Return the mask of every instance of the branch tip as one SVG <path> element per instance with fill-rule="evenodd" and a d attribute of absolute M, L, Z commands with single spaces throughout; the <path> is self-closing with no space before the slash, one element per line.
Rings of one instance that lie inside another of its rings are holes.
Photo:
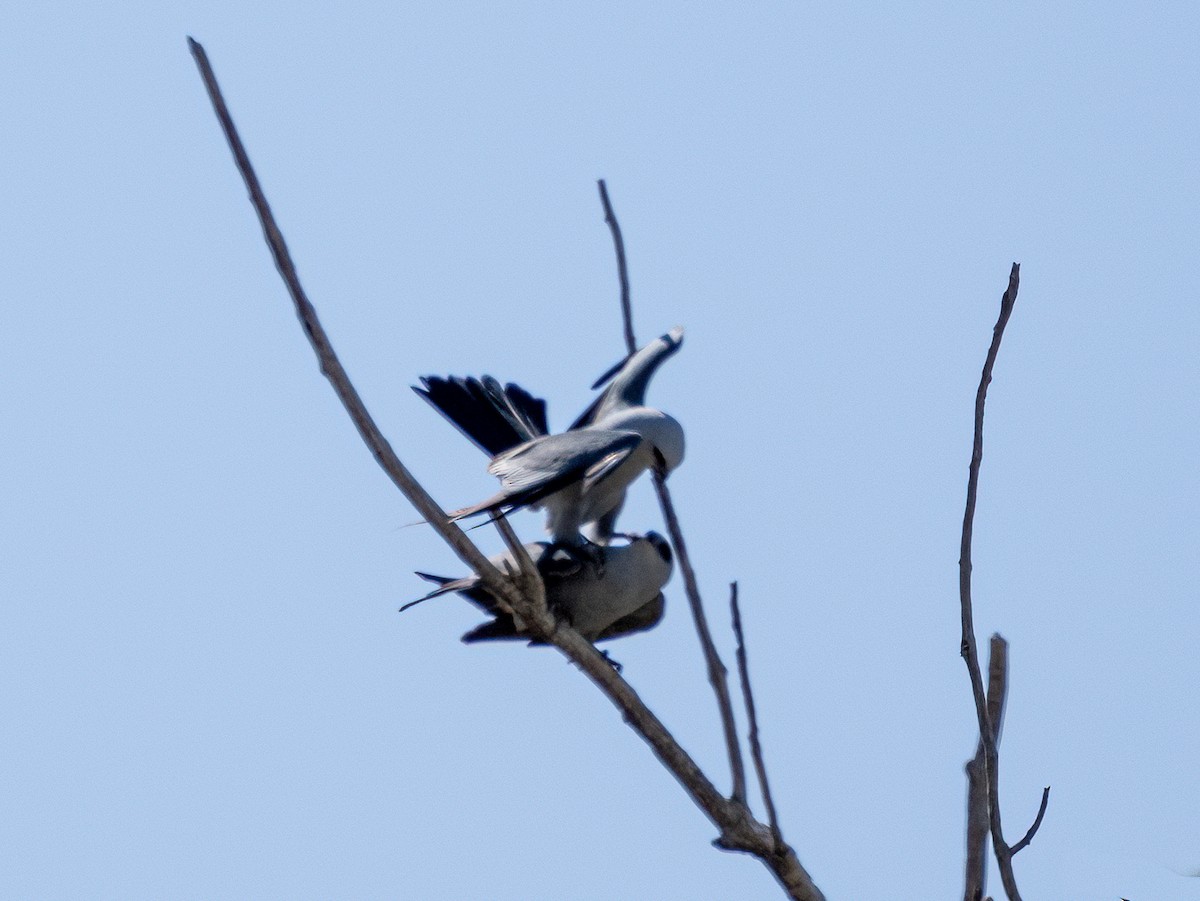
<path fill-rule="evenodd" d="M 735 580 L 730 585 L 730 601 L 732 624 L 736 642 L 736 656 L 748 723 L 750 751 L 768 818 L 768 823 L 776 853 L 782 853 L 783 840 L 768 780 L 764 756 L 761 748 L 756 710 L 749 674 L 748 662 L 739 604 L 738 584 Z"/>
<path fill-rule="evenodd" d="M 1018 842 L 1012 846 L 1010 854 L 1014 856 L 1030 844 L 1040 827 L 1047 809 L 1050 790 L 1050 785 L 1044 788 L 1039 808 L 1033 823 L 1023 838 Z"/>

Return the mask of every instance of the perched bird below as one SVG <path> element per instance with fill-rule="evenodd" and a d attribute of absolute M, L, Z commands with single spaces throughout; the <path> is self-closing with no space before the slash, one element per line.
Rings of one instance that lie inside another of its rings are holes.
<path fill-rule="evenodd" d="M 546 528 L 557 545 L 582 546 L 581 526 L 592 524 L 591 538 L 602 546 L 612 538 L 627 487 L 644 471 L 657 465 L 665 476 L 682 462 L 685 444 L 682 427 L 670 415 L 644 405 L 648 382 L 660 365 L 682 345 L 683 329 L 678 327 L 643 347 L 604 375 L 593 387 L 609 382 L 606 388 L 563 434 L 548 435 L 545 403 L 513 383 L 503 386 L 495 379 L 422 377 L 423 386 L 413 388 L 475 444 L 493 457 L 488 470 L 501 479 L 502 491 L 487 500 L 451 513 L 452 521 L 485 512 L 496 514 L 528 506 L 547 510 Z"/>
<path fill-rule="evenodd" d="M 530 543 L 526 548 L 543 578 L 547 604 L 551 611 L 568 622 L 587 639 L 593 642 L 632 634 L 650 629 L 662 619 L 665 603 L 662 589 L 670 579 L 673 565 L 671 548 L 665 538 L 655 531 L 642 536 L 631 535 L 627 544 L 616 544 L 608 548 L 603 569 L 592 562 L 567 559 L 546 542 Z M 452 592 L 460 594 L 494 618 L 462 635 L 463 642 L 530 638 L 499 605 L 477 574 L 455 579 L 418 572 L 417 576 L 437 584 L 437 588 L 425 596 L 404 606 L 403 610 L 429 599 Z M 502 571 L 515 562 L 510 552 L 491 557 L 491 562 Z"/>

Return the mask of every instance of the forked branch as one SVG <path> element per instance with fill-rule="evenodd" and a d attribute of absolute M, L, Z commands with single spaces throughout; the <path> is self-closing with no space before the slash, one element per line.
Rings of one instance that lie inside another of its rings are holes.
<path fill-rule="evenodd" d="M 301 285 L 289 253 L 231 117 L 203 47 L 189 37 L 189 45 L 238 168 L 244 180 L 277 267 L 291 295 L 299 319 L 325 374 L 379 464 L 402 492 L 468 566 L 480 575 L 488 589 L 507 603 L 525 621 L 532 635 L 556 646 L 602 690 L 694 801 L 720 831 L 719 845 L 756 855 L 770 870 L 791 898 L 801 901 L 823 901 L 823 896 L 788 845 L 778 846 L 769 829 L 754 819 L 744 804 L 724 797 L 610 663 L 574 629 L 553 619 L 539 596 L 540 584 L 519 576 L 526 565 L 518 553 L 518 578 L 503 576 L 455 524 L 449 522 L 442 510 L 404 466 L 370 416 L 342 366 Z M 511 546 L 517 537 L 505 528 L 498 524 Z"/>
<path fill-rule="evenodd" d="M 965 768 L 968 779 L 965 878 L 964 901 L 981 901 L 986 885 L 987 863 L 987 841 L 990 831 L 987 784 L 983 746 L 981 741 L 973 758 L 967 761 Z M 994 737 L 997 744 L 1000 738 L 1007 687 L 1007 641 L 997 633 L 991 637 L 988 670 L 987 709 Z"/>
<path fill-rule="evenodd" d="M 730 587 L 730 601 L 732 625 L 736 641 L 736 655 L 745 708 L 747 713 L 749 746 L 768 819 L 769 827 L 778 847 L 782 842 L 782 836 L 770 788 L 763 754 L 759 737 L 757 715 L 749 673 L 749 669 L 738 595 L 738 584 L 735 580 Z"/>
<path fill-rule="evenodd" d="M 747 798 L 745 769 L 727 677 L 727 670 L 712 639 L 694 571 L 665 479 L 656 471 L 654 475 L 654 485 L 682 574 L 686 595 L 705 661 L 709 681 L 715 693 L 731 769 L 731 798 L 744 804 Z M 625 339 L 630 355 L 636 351 L 630 300 L 630 286 L 622 232 L 609 198 L 604 180 L 599 180 L 598 184 L 606 222 L 611 230 L 617 261 Z"/>
<path fill-rule="evenodd" d="M 1021 901 L 1010 859 L 1015 852 L 1004 840 L 998 793 L 998 743 L 1001 714 L 999 709 L 994 716 L 989 711 L 988 698 L 985 693 L 974 632 L 971 587 L 973 522 L 976 506 L 979 475 L 983 452 L 983 427 L 986 398 L 999 348 L 1016 300 L 1019 287 L 1019 264 L 1013 263 L 1008 286 L 1002 297 L 1000 310 L 982 372 L 975 403 L 974 434 L 960 551 L 960 601 L 962 628 L 960 652 L 968 669 L 976 711 L 982 756 L 982 774 L 986 792 L 989 830 L 1003 886 L 1009 901 Z M 1047 787 L 1038 817 L 1026 838 L 1031 840 L 1041 821 L 1048 799 Z M 1024 838 L 1017 849 L 1029 844 Z M 982 894 L 982 876 L 977 890 Z M 974 888 L 968 881 L 967 892 Z M 998 703 L 1002 707 L 1002 691 Z M 980 765 L 973 761 L 976 771 Z"/>

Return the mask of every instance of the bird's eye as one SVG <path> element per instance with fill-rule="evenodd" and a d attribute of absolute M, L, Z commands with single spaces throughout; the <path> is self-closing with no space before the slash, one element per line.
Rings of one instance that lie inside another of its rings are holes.
<path fill-rule="evenodd" d="M 656 533 L 649 537 L 656 550 L 663 561 L 668 563 L 672 562 L 672 551 L 669 543 L 661 536 Z"/>

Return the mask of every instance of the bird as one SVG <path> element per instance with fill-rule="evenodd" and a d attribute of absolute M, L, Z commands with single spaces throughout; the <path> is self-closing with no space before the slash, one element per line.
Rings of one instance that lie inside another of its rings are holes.
<path fill-rule="evenodd" d="M 587 561 L 579 562 L 557 552 L 549 541 L 528 543 L 525 547 L 543 579 L 547 604 L 553 613 L 571 624 L 586 639 L 593 642 L 629 635 L 650 629 L 662 619 L 666 604 L 662 590 L 671 577 L 673 562 L 671 547 L 662 535 L 652 531 L 642 535 L 627 535 L 627 543 L 609 546 L 604 567 L 600 568 Z M 401 607 L 402 611 L 432 598 L 456 591 L 494 618 L 463 634 L 463 643 L 511 639 L 531 639 L 530 644 L 542 643 L 529 635 L 503 610 L 477 574 L 456 578 L 416 572 L 419 577 L 437 585 L 430 593 Z M 515 564 L 511 551 L 489 558 L 500 571 Z"/>
<path fill-rule="evenodd" d="M 579 529 L 590 524 L 589 537 L 599 547 L 611 541 L 627 488 L 642 472 L 656 466 L 665 477 L 683 461 L 685 445 L 682 427 L 671 415 L 645 405 L 646 390 L 653 373 L 682 345 L 683 329 L 678 326 L 624 359 L 598 379 L 593 388 L 608 385 L 564 433 L 549 434 L 545 402 L 514 383 L 503 386 L 494 378 L 422 377 L 422 386 L 412 388 L 492 459 L 487 469 L 501 479 L 501 492 L 481 502 L 450 513 L 453 521 L 486 512 L 496 514 L 528 506 L 547 510 L 546 527 L 556 545 L 574 547 L 587 545 Z"/>

